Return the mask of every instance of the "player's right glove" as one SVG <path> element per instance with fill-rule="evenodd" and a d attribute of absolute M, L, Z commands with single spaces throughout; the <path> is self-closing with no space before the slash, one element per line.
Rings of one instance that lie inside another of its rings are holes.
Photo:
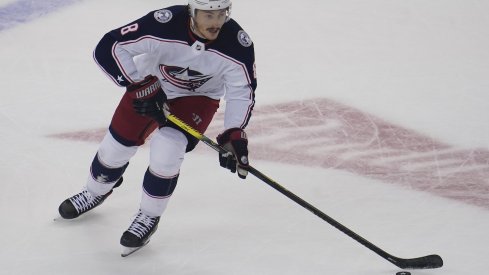
<path fill-rule="evenodd" d="M 218 135 L 217 140 L 218 144 L 228 151 L 227 153 L 223 154 L 219 153 L 219 159 L 221 167 L 227 168 L 234 173 L 237 171 L 240 178 L 245 179 L 248 173 L 247 169 L 249 165 L 248 158 L 248 142 L 246 134 L 243 129 L 237 128 L 231 128 Z"/>
<path fill-rule="evenodd" d="M 148 75 L 141 81 L 133 83 L 128 86 L 126 91 L 133 100 L 133 107 L 135 112 L 143 116 L 147 116 L 157 121 L 159 125 L 163 125 L 166 121 L 166 118 L 164 113 L 165 103 L 167 101 L 167 97 L 163 90 L 159 81 L 156 76 Z"/>

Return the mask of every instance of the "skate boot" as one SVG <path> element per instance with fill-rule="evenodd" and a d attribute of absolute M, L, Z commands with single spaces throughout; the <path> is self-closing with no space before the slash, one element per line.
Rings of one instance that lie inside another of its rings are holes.
<path fill-rule="evenodd" d="M 102 204 L 105 199 L 114 191 L 112 190 L 107 193 L 107 194 L 99 196 L 94 196 L 85 188 L 83 191 L 69 198 L 62 202 L 58 209 L 60 214 L 62 218 L 67 219 L 73 219 L 78 217 L 82 214 Z M 120 178 L 114 187 L 115 188 L 121 185 L 123 180 L 124 179 Z"/>
<path fill-rule="evenodd" d="M 156 231 L 160 217 L 152 217 L 145 214 L 139 211 L 129 228 L 122 235 L 119 243 L 123 246 L 122 257 L 128 256 L 146 245 L 149 241 L 152 234 Z"/>

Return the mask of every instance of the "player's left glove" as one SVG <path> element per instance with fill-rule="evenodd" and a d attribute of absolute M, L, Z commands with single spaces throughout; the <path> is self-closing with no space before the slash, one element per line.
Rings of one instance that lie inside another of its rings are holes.
<path fill-rule="evenodd" d="M 164 114 L 165 102 L 167 101 L 167 97 L 163 90 L 159 81 L 156 76 L 148 75 L 141 81 L 132 84 L 127 87 L 127 92 L 133 100 L 133 107 L 135 112 L 143 116 L 147 116 L 152 118 L 157 121 L 161 125 L 166 122 L 166 118 Z"/>
<path fill-rule="evenodd" d="M 238 128 L 231 128 L 218 135 L 217 140 L 218 144 L 228 151 L 227 153 L 223 154 L 219 153 L 219 161 L 221 166 L 228 169 L 234 173 L 237 171 L 240 178 L 245 179 L 248 173 L 247 169 L 249 165 L 248 158 L 248 142 L 246 133 L 242 129 Z"/>

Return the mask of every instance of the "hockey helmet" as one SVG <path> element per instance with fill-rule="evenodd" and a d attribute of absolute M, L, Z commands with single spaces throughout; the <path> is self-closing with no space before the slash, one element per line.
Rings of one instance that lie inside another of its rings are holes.
<path fill-rule="evenodd" d="M 230 17 L 232 4 L 231 0 L 189 0 L 188 4 L 190 16 L 193 18 L 195 17 L 195 11 L 196 9 L 201 10 L 216 10 L 227 9 L 228 13 L 226 21 L 228 21 Z"/>

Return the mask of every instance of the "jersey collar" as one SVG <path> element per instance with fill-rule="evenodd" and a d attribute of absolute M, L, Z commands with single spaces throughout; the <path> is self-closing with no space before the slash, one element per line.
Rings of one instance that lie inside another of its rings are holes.
<path fill-rule="evenodd" d="M 197 41 L 204 43 L 206 46 L 212 43 L 213 41 L 214 40 L 210 40 L 202 38 L 193 33 L 191 29 L 191 20 L 189 17 L 188 24 L 188 33 L 191 45 L 195 43 Z"/>

